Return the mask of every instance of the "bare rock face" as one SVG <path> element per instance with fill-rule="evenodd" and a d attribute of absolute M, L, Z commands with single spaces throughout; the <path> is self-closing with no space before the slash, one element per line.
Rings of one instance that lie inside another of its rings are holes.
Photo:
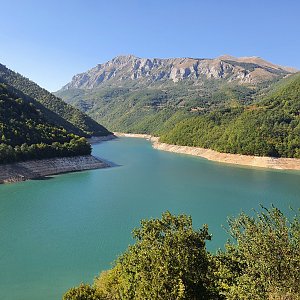
<path fill-rule="evenodd" d="M 298 70 L 273 64 L 258 57 L 244 57 L 238 58 L 227 55 L 212 59 L 180 58 L 163 59 L 153 58 L 139 58 L 132 55 L 126 56 L 118 56 L 111 60 L 103 64 L 99 64 L 95 67 L 84 73 L 78 74 L 73 77 L 72 81 L 62 88 L 62 90 L 73 89 L 92 89 L 107 83 L 114 85 L 122 85 L 122 83 L 130 81 L 142 84 L 149 84 L 154 82 L 165 81 L 180 82 L 178 81 L 189 80 L 197 83 L 212 79 L 221 79 L 230 82 L 234 81 L 241 83 L 255 84 L 291 74 Z"/>

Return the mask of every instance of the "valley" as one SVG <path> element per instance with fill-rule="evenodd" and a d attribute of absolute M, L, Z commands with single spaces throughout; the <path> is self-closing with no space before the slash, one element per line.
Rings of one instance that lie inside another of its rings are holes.
<path fill-rule="evenodd" d="M 299 1 L 156 1 L 64 1 L 1 1 L 0 96 L 0 300 L 300 300 L 300 82 Z"/>
<path fill-rule="evenodd" d="M 174 59 L 143 59 L 131 55 L 117 57 L 86 72 L 73 77 L 72 81 L 55 94 L 74 105 L 114 131 L 132 133 L 149 134 L 161 137 L 161 142 L 181 146 L 198 147 L 215 150 L 224 153 L 274 157 L 299 158 L 299 88 L 300 78 L 296 69 L 275 65 L 257 57 L 246 57 L 238 58 L 226 55 L 213 59 L 178 58 Z"/>

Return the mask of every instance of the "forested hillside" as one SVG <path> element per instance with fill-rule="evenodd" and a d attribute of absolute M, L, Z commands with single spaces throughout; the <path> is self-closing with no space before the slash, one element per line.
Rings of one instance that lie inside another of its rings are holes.
<path fill-rule="evenodd" d="M 238 86 L 235 84 L 226 84 L 220 81 L 211 82 L 207 81 L 204 85 L 199 86 L 184 82 L 167 84 L 164 86 L 154 84 L 149 87 L 133 88 L 126 88 L 104 87 L 100 89 L 90 90 L 72 90 L 62 91 L 57 94 L 65 100 L 88 114 L 102 124 L 109 127 L 110 130 L 158 135 L 170 128 L 167 124 L 179 121 L 186 117 L 191 117 L 211 111 L 221 107 L 234 107 L 238 105 L 246 105 L 255 101 L 255 97 L 258 97 L 258 90 L 261 91 L 262 87 L 251 88 L 246 86 Z"/>
<path fill-rule="evenodd" d="M 34 102 L 29 102 L 19 97 L 14 93 L 4 84 L 0 84 L 0 163 L 8 163 L 22 160 L 47 158 L 65 156 L 86 155 L 91 153 L 91 147 L 84 137 L 80 137 L 72 133 L 67 132 L 65 128 L 49 123 L 43 113 L 35 106 Z"/>
<path fill-rule="evenodd" d="M 274 88 L 269 96 L 257 103 L 243 107 L 220 109 L 205 115 L 183 120 L 174 127 L 171 131 L 167 132 L 161 136 L 161 141 L 172 144 L 180 145 L 195 146 L 213 149 L 222 152 L 237 153 L 241 154 L 265 156 L 284 157 L 300 158 L 300 74 L 296 74 Z"/>
<path fill-rule="evenodd" d="M 57 97 L 28 79 L 17 73 L 12 71 L 0 63 L 0 82 L 4 83 L 10 86 L 18 96 L 23 98 L 25 100 L 33 100 L 33 99 L 42 104 L 43 107 L 39 107 L 44 110 L 44 117 L 49 121 L 56 124 L 58 126 L 62 126 L 69 131 L 78 135 L 87 137 L 92 135 L 99 136 L 104 136 L 109 134 L 109 131 L 88 116 L 77 109 L 67 104 Z"/>

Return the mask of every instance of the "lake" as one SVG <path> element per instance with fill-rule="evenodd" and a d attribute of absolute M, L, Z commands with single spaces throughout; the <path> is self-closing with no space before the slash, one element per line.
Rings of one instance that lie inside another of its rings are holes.
<path fill-rule="evenodd" d="M 131 232 L 133 228 L 139 226 L 140 219 L 158 217 L 167 210 L 175 214 L 183 213 L 192 215 L 195 229 L 207 223 L 214 239 L 206 245 L 212 252 L 223 245 L 228 237 L 221 225 L 226 225 L 226 216 L 235 216 L 242 210 L 251 213 L 253 208 L 259 210 L 259 203 L 269 207 L 271 203 L 289 214 L 289 205 L 297 209 L 300 205 L 300 172 L 292 171 L 281 171 L 233 166 L 212 162 L 200 158 L 154 150 L 149 141 L 133 138 L 122 138 L 93 145 L 93 154 L 114 164 L 111 168 L 58 175 L 46 180 L 33 180 L 25 182 L 0 186 L 0 300 L 59 300 L 67 289 L 82 282 L 91 282 L 100 271 L 109 268 L 116 257 L 123 252 L 132 241 Z"/>

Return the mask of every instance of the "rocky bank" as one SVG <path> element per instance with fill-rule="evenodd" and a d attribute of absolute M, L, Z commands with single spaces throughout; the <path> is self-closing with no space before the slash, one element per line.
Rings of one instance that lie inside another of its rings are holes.
<path fill-rule="evenodd" d="M 115 132 L 114 135 L 118 137 L 122 137 L 144 138 L 151 141 L 154 149 L 176 153 L 191 155 L 201 157 L 213 161 L 224 163 L 247 166 L 264 168 L 268 168 L 284 170 L 300 170 L 300 159 L 290 158 L 286 158 L 264 157 L 245 155 L 225 153 L 221 153 L 214 150 L 197 147 L 182 146 L 163 143 L 159 142 L 159 137 L 155 137 L 150 135 L 144 134 L 123 133 Z"/>
<path fill-rule="evenodd" d="M 87 155 L 85 156 L 67 157 L 61 158 L 57 158 L 38 160 L 34 160 L 23 162 L 16 162 L 18 163 L 0 165 L 0 183 L 6 183 L 24 181 L 29 179 L 40 178 L 51 175 L 70 172 L 88 170 L 92 169 L 96 169 L 108 167 L 108 164 L 91 155 Z"/>
<path fill-rule="evenodd" d="M 197 156 L 205 158 L 209 160 L 218 162 L 225 163 L 255 167 L 268 168 L 286 170 L 300 170 L 300 159 L 290 158 L 259 157 L 258 156 L 242 155 L 238 154 L 222 153 L 209 149 L 194 147 L 183 146 L 173 145 L 168 144 L 159 142 L 157 138 L 152 138 L 153 146 L 156 149 L 166 151 Z"/>
<path fill-rule="evenodd" d="M 108 141 L 116 138 L 118 138 L 113 134 L 110 135 L 97 137 L 98 136 L 94 136 L 92 137 L 87 139 L 90 144 L 96 144 L 104 141 Z"/>

